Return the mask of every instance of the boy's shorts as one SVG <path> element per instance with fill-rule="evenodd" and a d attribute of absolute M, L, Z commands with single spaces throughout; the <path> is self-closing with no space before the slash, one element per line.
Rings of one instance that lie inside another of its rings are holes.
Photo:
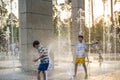
<path fill-rule="evenodd" d="M 76 59 L 75 63 L 78 64 L 84 64 L 85 62 L 85 58 L 76 58 Z"/>
<path fill-rule="evenodd" d="M 49 63 L 41 63 L 40 65 L 39 63 L 38 70 L 41 71 L 46 71 L 48 69 Z"/>

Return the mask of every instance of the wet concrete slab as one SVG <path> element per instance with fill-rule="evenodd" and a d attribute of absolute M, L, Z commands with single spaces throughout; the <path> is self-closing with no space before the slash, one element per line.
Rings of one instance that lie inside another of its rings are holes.
<path fill-rule="evenodd" d="M 87 63 L 88 75 L 88 79 L 86 80 L 120 80 L 120 62 L 118 61 L 104 61 L 101 65 L 96 61 L 94 61 L 92 62 L 88 64 Z M 36 75 L 37 71 L 36 70 L 28 72 L 23 71 L 21 68 L 22 67 L 19 62 L 19 60 L 14 60 L 14 63 L 13 60 L 8 60 L 10 61 L 5 60 L 7 61 L 0 61 L 0 80 L 38 80 L 36 79 Z M 74 70 L 74 66 L 72 62 L 66 61 L 67 62 L 61 61 L 63 62 L 59 62 L 55 63 L 54 69 L 50 69 L 48 72 L 48 80 L 71 80 Z M 84 71 L 82 66 L 80 64 L 78 68 L 78 73 L 76 79 L 77 80 L 85 80 L 84 77 Z"/>

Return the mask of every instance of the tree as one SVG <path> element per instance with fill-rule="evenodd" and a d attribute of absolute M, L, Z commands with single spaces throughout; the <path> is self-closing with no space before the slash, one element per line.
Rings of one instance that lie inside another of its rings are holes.
<path fill-rule="evenodd" d="M 2 1 L 4 0 L 0 0 L 0 50 L 2 51 L 6 51 L 7 50 L 6 43 L 5 31 L 3 29 L 5 25 L 6 27 L 6 21 L 8 10 L 6 8 L 6 4 Z"/>
<path fill-rule="evenodd" d="M 65 18 L 65 16 L 63 16 L 63 13 L 66 13 L 68 10 L 71 14 L 71 6 L 70 8 L 71 4 L 71 1 L 70 0 L 65 2 L 65 3 L 58 4 L 57 1 L 58 0 L 54 0 L 53 5 L 53 16 L 54 26 L 54 30 L 55 34 L 57 34 L 58 36 L 60 30 L 62 36 L 64 36 L 66 33 L 66 29 L 68 26 L 66 28 L 66 24 L 70 24 L 71 22 L 71 15 L 69 18 Z M 63 18 L 64 18 L 64 19 L 63 20 Z"/>
<path fill-rule="evenodd" d="M 2 29 L 6 24 L 5 25 L 6 21 L 4 20 L 6 20 L 8 11 L 6 8 L 6 4 L 2 1 L 4 0 L 0 0 L 0 29 Z"/>
<path fill-rule="evenodd" d="M 13 31 L 14 35 L 13 35 L 15 43 L 16 42 L 18 42 L 18 38 L 19 34 L 18 36 L 19 31 L 18 24 L 18 20 L 16 16 L 14 16 L 16 15 L 12 13 L 8 14 L 8 11 L 6 7 L 8 2 L 10 1 L 7 2 L 6 0 L 0 0 L 0 29 L 2 37 L 1 35 L 0 39 L 1 38 L 0 40 L 1 44 L 0 42 L 1 49 L 3 47 L 5 49 L 9 48 L 8 47 L 9 44 L 10 46 L 10 42 L 9 42 L 11 39 L 11 26 L 13 26 Z M 10 30 L 10 33 L 7 33 L 7 30 Z M 10 35 L 10 37 L 6 37 L 9 36 Z M 4 46 L 3 44 L 4 42 Z"/>
<path fill-rule="evenodd" d="M 14 35 L 13 33 L 14 41 L 17 42 L 19 41 L 18 36 L 19 38 L 19 33 L 18 20 L 16 16 L 12 13 L 11 12 L 8 16 L 7 21 L 6 19 L 7 26 L 3 28 L 6 30 L 7 27 L 9 27 L 11 33 L 11 25 L 13 27 L 13 31 Z M 11 40 L 12 34 L 11 36 L 10 34 L 10 42 Z M 12 22 L 11 24 L 11 20 L 12 18 Z"/>

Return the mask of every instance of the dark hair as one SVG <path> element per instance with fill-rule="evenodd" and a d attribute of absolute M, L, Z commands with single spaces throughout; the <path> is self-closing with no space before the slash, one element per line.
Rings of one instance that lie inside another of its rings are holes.
<path fill-rule="evenodd" d="M 78 35 L 78 38 L 83 38 L 83 36 L 82 35 Z"/>
<path fill-rule="evenodd" d="M 33 41 L 33 47 L 35 47 L 35 45 L 39 45 L 41 43 L 37 40 Z"/>

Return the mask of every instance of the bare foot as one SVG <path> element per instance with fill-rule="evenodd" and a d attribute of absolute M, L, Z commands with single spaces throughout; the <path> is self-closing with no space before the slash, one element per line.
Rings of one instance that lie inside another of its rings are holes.
<path fill-rule="evenodd" d="M 76 76 L 77 75 L 73 75 L 72 80 L 75 80 Z"/>
<path fill-rule="evenodd" d="M 88 79 L 88 75 L 85 75 L 85 79 Z"/>

